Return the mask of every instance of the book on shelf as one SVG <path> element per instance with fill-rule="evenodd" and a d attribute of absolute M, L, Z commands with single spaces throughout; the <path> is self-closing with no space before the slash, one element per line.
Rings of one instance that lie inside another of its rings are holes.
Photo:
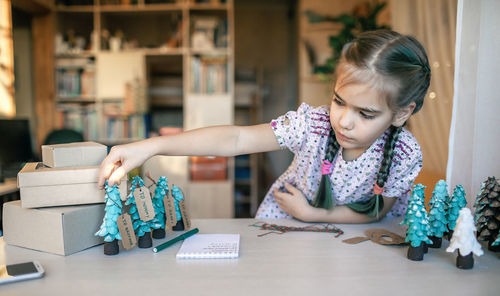
<path fill-rule="evenodd" d="M 63 98 L 72 98 L 91 97 L 95 95 L 95 72 L 92 70 L 72 68 L 65 68 L 56 70 L 57 92 L 58 97 Z"/>
<path fill-rule="evenodd" d="M 194 56 L 191 65 L 191 90 L 193 93 L 216 94 L 226 93 L 228 89 L 227 69 L 228 65 L 226 56 Z"/>
<path fill-rule="evenodd" d="M 98 140 L 98 134 L 97 113 L 94 105 L 84 106 L 77 104 L 63 104 L 62 106 L 58 106 L 58 125 L 68 129 L 72 129 L 76 131 L 81 132 L 86 140 Z"/>
<path fill-rule="evenodd" d="M 143 139 L 147 137 L 147 115 L 143 114 L 135 114 L 137 115 L 123 116 L 106 116 L 104 124 L 105 124 L 105 132 L 106 130 L 105 139 L 113 141 L 120 141 L 126 139 Z"/>

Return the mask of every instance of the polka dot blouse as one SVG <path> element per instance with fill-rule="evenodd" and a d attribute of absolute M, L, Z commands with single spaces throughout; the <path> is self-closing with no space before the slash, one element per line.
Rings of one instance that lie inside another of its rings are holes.
<path fill-rule="evenodd" d="M 280 208 L 274 197 L 273 191 L 286 183 L 290 183 L 299 189 L 311 203 L 314 198 L 321 179 L 321 164 L 325 157 L 329 133 L 331 128 L 328 106 L 312 107 L 304 103 L 295 111 L 291 111 L 271 121 L 271 126 L 281 149 L 288 149 L 295 154 L 293 161 L 286 171 L 275 182 L 267 193 L 256 214 L 256 218 L 265 219 L 293 218 Z M 358 159 L 350 161 L 344 161 L 341 147 L 333 163 L 333 171 L 331 175 L 332 193 L 336 206 L 361 201 L 366 201 L 373 197 L 373 188 L 383 157 L 383 147 L 389 131 L 385 131 Z M 422 166 L 422 156 L 421 149 L 414 136 L 403 128 L 395 147 L 393 162 L 382 195 L 386 197 L 398 198 L 393 207 L 389 212 L 388 216 L 400 216 L 405 214 L 412 185 Z"/>

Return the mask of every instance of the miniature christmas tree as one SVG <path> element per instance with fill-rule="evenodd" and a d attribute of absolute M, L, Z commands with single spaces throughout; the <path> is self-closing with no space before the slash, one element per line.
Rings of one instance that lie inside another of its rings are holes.
<path fill-rule="evenodd" d="M 447 183 L 443 180 L 439 180 L 436 185 L 431 199 L 429 203 L 430 210 L 429 211 L 429 223 L 430 229 L 429 233 L 432 244 L 428 247 L 435 248 L 440 248 L 441 246 L 443 234 L 448 231 L 447 227 L 448 221 L 446 218 L 446 204 L 449 198 L 447 188 Z"/>
<path fill-rule="evenodd" d="M 174 185 L 172 187 L 172 195 L 174 200 L 176 216 L 177 218 L 177 222 L 175 226 L 174 225 L 173 230 L 178 231 L 184 230 L 184 224 L 182 218 L 182 214 L 180 210 L 179 204 L 184 198 L 181 190 L 178 186 Z"/>
<path fill-rule="evenodd" d="M 459 211 L 466 206 L 467 202 L 465 196 L 465 191 L 462 185 L 457 185 L 454 190 L 453 194 L 448 207 L 447 215 L 449 234 L 448 238 L 451 238 L 453 234 L 453 231 L 455 228 L 456 221 L 459 215 Z"/>
<path fill-rule="evenodd" d="M 492 251 L 499 252 L 500 250 L 499 236 L 500 220 L 500 185 L 495 177 L 489 177 L 486 181 L 482 183 L 480 191 L 476 197 L 475 208 L 475 217 L 474 215 L 479 240 L 488 242 L 488 249 Z"/>
<path fill-rule="evenodd" d="M 456 267 L 463 269 L 472 269 L 474 262 L 472 255 L 481 256 L 483 252 L 480 245 L 475 236 L 475 228 L 472 215 L 469 208 L 464 208 L 459 211 L 459 216 L 456 222 L 457 222 L 453 235 L 450 241 L 450 246 L 445 250 L 448 252 L 453 252 L 458 248 L 458 253 L 456 263 Z"/>
<path fill-rule="evenodd" d="M 165 237 L 165 210 L 164 206 L 163 199 L 168 193 L 168 187 L 167 178 L 162 175 L 156 183 L 156 187 L 154 195 L 152 199 L 153 204 L 155 211 L 155 216 L 150 226 L 154 229 L 152 234 L 153 238 L 158 239 Z"/>
<path fill-rule="evenodd" d="M 429 232 L 429 227 L 427 214 L 424 203 L 424 190 L 425 186 L 418 184 L 414 186 L 414 187 L 405 218 L 401 223 L 408 225 L 407 233 L 405 241 L 407 242 L 411 242 L 408 251 L 407 257 L 411 260 L 418 261 L 423 260 L 424 248 L 425 243 L 429 244 L 433 242 L 426 236 Z"/>
<path fill-rule="evenodd" d="M 117 218 L 121 215 L 122 211 L 122 206 L 120 197 L 120 193 L 117 185 L 110 187 L 108 186 L 108 182 L 106 179 L 105 186 L 105 213 L 102 224 L 99 230 L 94 235 L 104 237 L 104 255 L 114 255 L 119 253 L 118 240 L 122 240 L 118 229 L 117 222 Z"/>
<path fill-rule="evenodd" d="M 138 248 L 148 248 L 152 246 L 152 241 L 150 233 L 151 232 L 151 228 L 149 223 L 141 220 L 137 207 L 134 195 L 134 191 L 135 191 L 137 187 L 144 187 L 144 182 L 139 176 L 135 176 L 131 182 L 130 193 L 125 204 L 126 205 L 130 205 L 129 213 L 131 217 L 134 230 L 138 238 Z"/>

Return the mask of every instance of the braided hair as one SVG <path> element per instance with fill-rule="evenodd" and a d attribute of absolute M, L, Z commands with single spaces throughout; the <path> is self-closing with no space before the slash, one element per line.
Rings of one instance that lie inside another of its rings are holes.
<path fill-rule="evenodd" d="M 415 106 L 413 113 L 421 109 L 425 95 L 430 84 L 430 78 L 431 74 L 427 56 L 423 47 L 416 39 L 410 36 L 406 36 L 390 30 L 378 30 L 359 34 L 357 38 L 344 46 L 336 71 L 337 76 L 342 71 L 344 83 L 357 82 L 366 83 L 386 95 L 386 99 L 389 106 L 394 113 L 414 102 Z M 355 211 L 373 217 L 378 217 L 378 213 L 383 207 L 382 191 L 389 175 L 394 154 L 394 149 L 403 126 L 396 127 L 391 125 L 384 146 L 383 157 L 374 187 L 374 197 L 366 202 L 358 202 L 345 205 Z M 322 167 L 322 175 L 319 188 L 312 206 L 329 209 L 335 206 L 332 194 L 330 175 L 332 171 L 332 164 L 340 148 L 332 128 L 329 135 L 327 150 Z"/>

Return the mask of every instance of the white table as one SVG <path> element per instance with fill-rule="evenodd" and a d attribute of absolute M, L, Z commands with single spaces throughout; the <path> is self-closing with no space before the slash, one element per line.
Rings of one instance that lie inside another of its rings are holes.
<path fill-rule="evenodd" d="M 445 240 L 442 249 L 430 249 L 422 262 L 409 261 L 406 257 L 407 247 L 384 246 L 368 241 L 355 245 L 344 244 L 341 240 L 362 235 L 366 228 L 383 228 L 402 234 L 403 230 L 394 219 L 366 225 L 336 225 L 346 232 L 338 238 L 328 233 L 293 232 L 280 235 L 274 234 L 256 237 L 267 231 L 248 226 L 254 223 L 254 219 L 208 219 L 193 221 L 194 227 L 198 227 L 201 233 L 241 233 L 240 259 L 176 260 L 175 255 L 180 246 L 180 242 L 156 254 L 150 249 L 121 250 L 118 256 L 104 256 L 102 245 L 65 257 L 7 245 L 0 238 L 0 264 L 17 263 L 32 260 L 39 260 L 46 270 L 46 277 L 39 279 L 0 286 L 0 295 L 173 295 L 177 296 L 192 295 L 392 295 L 499 295 L 500 288 L 500 255 L 486 251 L 484 256 L 475 259 L 475 267 L 471 270 L 460 270 L 455 267 L 455 254 L 446 253 L 445 248 L 449 244 Z M 285 220 L 269 221 L 281 225 L 302 225 L 299 221 Z M 154 245 L 161 243 L 155 240 Z"/>

